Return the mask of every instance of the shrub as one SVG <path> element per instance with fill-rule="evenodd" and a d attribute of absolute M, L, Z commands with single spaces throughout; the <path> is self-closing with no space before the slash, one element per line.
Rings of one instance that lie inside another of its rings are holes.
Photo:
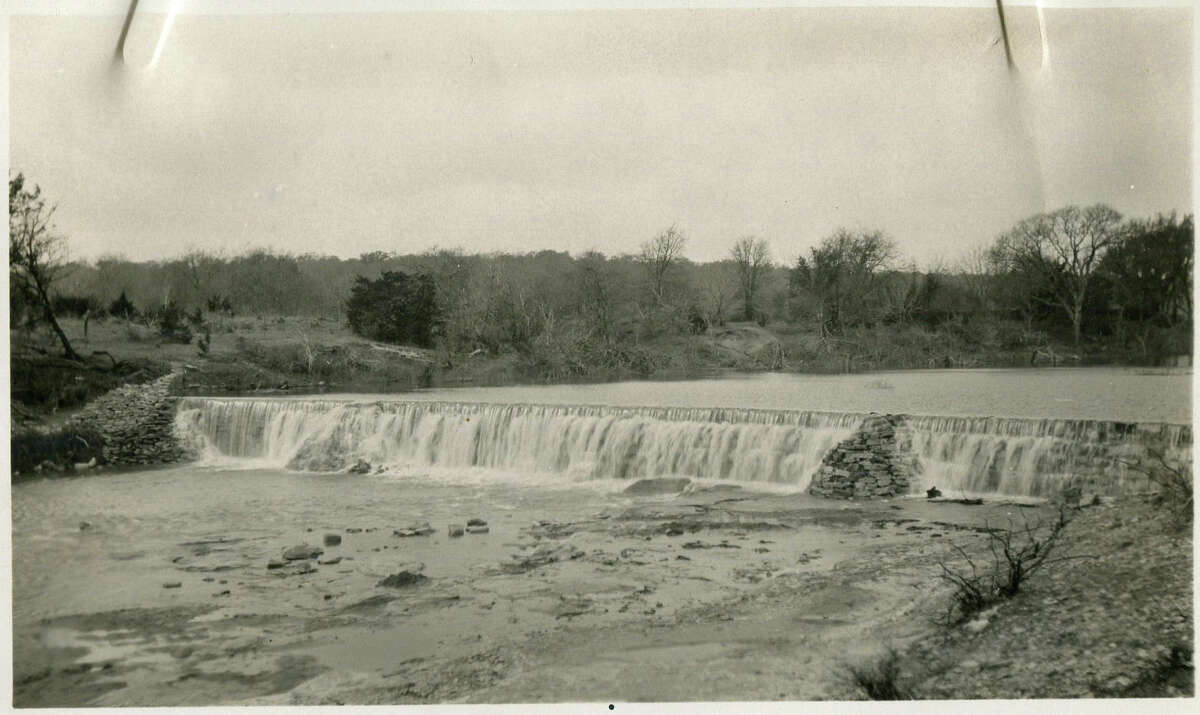
<path fill-rule="evenodd" d="M 347 318 L 352 331 L 361 336 L 393 343 L 412 344 L 428 348 L 432 344 L 435 331 L 440 324 L 436 299 L 436 287 L 432 278 L 425 274 L 410 275 L 397 271 L 385 271 L 378 280 L 370 280 L 360 275 L 356 277 L 346 308 Z"/>
<path fill-rule="evenodd" d="M 687 317 L 689 332 L 695 335 L 703 334 L 707 331 L 709 324 L 708 320 L 704 313 L 699 306 L 694 304 L 689 307 Z"/>
<path fill-rule="evenodd" d="M 894 648 L 889 647 L 877 658 L 867 663 L 847 666 L 852 681 L 872 700 L 904 700 L 911 699 L 911 694 L 898 683 L 900 655 Z"/>
<path fill-rule="evenodd" d="M 183 308 L 176 301 L 172 300 L 159 308 L 153 309 L 146 314 L 152 324 L 158 329 L 160 336 L 169 342 L 174 342 L 182 344 L 189 344 L 194 336 L 188 325 L 188 317 Z"/>
<path fill-rule="evenodd" d="M 941 560 L 941 578 L 953 585 L 954 591 L 945 619 L 948 624 L 956 624 L 966 620 L 991 604 L 1017 595 L 1025 582 L 1045 565 L 1073 557 L 1068 556 L 1051 559 L 1050 556 L 1072 518 L 1072 510 L 1060 505 L 1057 519 L 1047 527 L 1039 521 L 1031 524 L 1023 519 L 1020 528 L 1010 523 L 1007 529 L 988 528 L 988 544 L 993 563 L 983 566 L 978 565 L 963 548 L 951 542 L 952 547 L 969 567 L 969 573 L 963 568 L 953 569 Z"/>
<path fill-rule="evenodd" d="M 232 303 L 230 299 L 227 295 L 216 294 L 209 297 L 206 301 L 206 308 L 211 313 L 218 313 L 223 314 L 227 317 L 232 317 L 234 314 Z"/>
<path fill-rule="evenodd" d="M 61 468 L 71 469 L 75 463 L 87 461 L 94 457 L 98 459 L 102 458 L 103 439 L 99 433 L 88 429 L 66 429 L 51 433 L 29 432 L 13 435 L 11 441 L 12 469 L 23 473 L 32 471 L 46 460 Z"/>
<path fill-rule="evenodd" d="M 103 312 L 103 307 L 97 299 L 91 296 L 56 295 L 51 299 L 51 306 L 54 313 L 59 316 L 70 316 L 81 318 L 86 314 L 93 316 L 97 316 Z"/>
<path fill-rule="evenodd" d="M 121 294 L 109 307 L 109 313 L 114 316 L 130 319 L 137 317 L 138 312 L 132 302 L 128 299 L 124 289 Z"/>
<path fill-rule="evenodd" d="M 1194 489 L 1192 467 L 1190 460 L 1180 463 L 1170 463 L 1159 450 L 1149 450 L 1149 463 L 1121 461 L 1129 468 L 1144 475 L 1150 483 L 1157 486 L 1156 503 L 1168 509 L 1177 525 L 1181 527 L 1190 527 L 1194 518 Z"/>

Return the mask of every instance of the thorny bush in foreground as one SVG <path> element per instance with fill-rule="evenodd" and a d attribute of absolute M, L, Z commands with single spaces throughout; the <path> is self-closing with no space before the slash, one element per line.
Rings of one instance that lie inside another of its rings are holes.
<path fill-rule="evenodd" d="M 1027 580 L 1045 565 L 1077 557 L 1070 556 L 1049 558 L 1074 515 L 1067 506 L 1060 506 L 1057 518 L 1047 526 L 1039 520 L 1031 525 L 1023 516 L 1020 527 L 1010 522 L 1008 528 L 988 528 L 988 544 L 992 559 L 990 564 L 979 564 L 959 545 L 951 543 L 951 547 L 966 563 L 966 567 L 953 568 L 940 561 L 942 579 L 953 585 L 954 592 L 945 617 L 946 624 L 961 623 L 993 603 L 1014 597 Z"/>
<path fill-rule="evenodd" d="M 1148 463 L 1121 461 L 1126 467 L 1145 476 L 1150 483 L 1158 487 L 1156 503 L 1167 507 L 1171 512 L 1177 525 L 1181 527 L 1189 527 L 1193 522 L 1194 501 L 1192 464 L 1189 459 L 1179 463 L 1169 463 L 1162 453 L 1156 450 L 1149 450 L 1149 455 L 1153 461 Z"/>

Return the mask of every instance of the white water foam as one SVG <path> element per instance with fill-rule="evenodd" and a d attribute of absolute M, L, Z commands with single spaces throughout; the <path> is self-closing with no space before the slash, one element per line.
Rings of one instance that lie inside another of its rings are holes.
<path fill-rule="evenodd" d="M 825 454 L 860 427 L 863 414 L 720 408 L 631 408 L 577 405 L 485 404 L 426 401 L 359 401 L 316 399 L 188 398 L 181 402 L 177 423 L 180 434 L 201 455 L 202 463 L 220 469 L 267 468 L 314 472 L 343 472 L 362 461 L 395 479 L 426 478 L 464 483 L 498 481 L 536 485 L 613 482 L 615 486 L 644 477 L 686 477 L 706 483 L 736 483 L 789 491 L 805 490 Z M 957 417 L 909 417 L 898 434 L 900 448 L 917 456 L 919 465 L 913 491 L 937 485 L 946 494 L 996 494 L 1037 497 L 1054 494 L 1067 482 L 1087 477 L 1098 493 L 1118 493 L 1145 481 L 1124 462 L 1144 460 L 1152 448 L 1175 460 L 1191 459 L 1191 428 L 1187 425 L 1118 423 L 1083 420 Z"/>
<path fill-rule="evenodd" d="M 862 420 L 858 415 L 748 410 L 646 409 L 414 402 L 353 403 L 317 400 L 299 401 L 188 398 L 181 406 L 178 421 L 180 432 L 209 465 L 284 468 L 315 472 L 344 471 L 361 460 L 394 473 L 414 467 L 473 467 L 514 474 L 551 475 L 568 482 L 672 476 L 716 481 L 753 482 L 804 489 L 824 454 L 852 434 Z"/>

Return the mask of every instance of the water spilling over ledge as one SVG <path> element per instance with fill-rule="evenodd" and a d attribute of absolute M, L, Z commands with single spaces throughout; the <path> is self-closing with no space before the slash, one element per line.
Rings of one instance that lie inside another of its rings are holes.
<path fill-rule="evenodd" d="M 179 432 L 203 459 L 318 472 L 344 471 L 362 459 L 378 468 L 414 466 L 479 467 L 510 472 L 536 472 L 572 481 L 673 476 L 806 488 L 826 455 L 856 432 L 867 415 L 850 413 L 723 408 L 610 407 L 384 400 L 376 402 L 193 397 L 181 400 L 177 422 Z M 1123 423 L 1085 420 L 946 417 L 904 417 L 896 446 L 915 455 L 919 464 L 914 493 L 932 484 L 950 492 L 1046 496 L 1072 481 L 1096 493 L 1118 493 L 1135 487 L 1141 476 L 1124 463 L 1144 459 L 1152 449 L 1172 458 L 1191 458 L 1191 429 L 1188 425 Z"/>

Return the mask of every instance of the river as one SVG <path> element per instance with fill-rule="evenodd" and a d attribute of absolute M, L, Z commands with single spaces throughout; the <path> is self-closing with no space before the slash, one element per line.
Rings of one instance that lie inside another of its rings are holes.
<path fill-rule="evenodd" d="M 725 524 L 703 526 L 704 548 L 686 551 L 643 528 L 647 515 L 628 516 L 647 502 L 620 492 L 634 478 L 683 475 L 701 487 L 729 485 L 774 495 L 732 520 L 738 524 L 782 508 L 835 511 L 843 507 L 799 494 L 826 451 L 852 434 L 867 411 L 916 413 L 908 439 L 925 464 L 925 479 L 967 494 L 1038 496 L 1078 464 L 1117 475 L 1116 458 L 1152 436 L 1180 454 L 1190 455 L 1191 371 L 1104 369 L 898 372 L 829 377 L 765 375 L 715 380 L 431 390 L 413 394 L 264 398 L 186 398 L 180 407 L 179 429 L 199 450 L 201 462 L 163 469 L 19 483 L 13 487 L 13 616 L 19 704 L 167 705 L 230 702 L 320 702 L 370 682 L 372 700 L 421 702 L 387 692 L 397 667 L 439 702 L 454 696 L 445 671 L 480 662 L 487 644 L 515 644 L 578 617 L 630 628 L 635 613 L 680 620 L 750 592 L 761 575 L 828 572 L 866 543 L 864 534 L 833 525 L 794 521 L 786 541 Z M 325 554 L 345 559 L 308 573 L 264 568 L 290 544 L 321 544 L 326 533 L 344 539 Z M 537 572 L 508 574 L 502 566 L 532 548 L 573 543 L 581 550 Z M 378 580 L 410 567 L 430 578 L 427 586 L 379 599 Z M 489 533 L 450 539 L 446 526 L 477 516 L 489 522 Z M 435 526 L 431 537 L 398 538 L 392 530 L 424 520 Z M 815 674 L 788 697 L 828 697 Z M 552 699 L 583 692 L 585 679 L 560 685 Z M 1137 431 L 1107 421 L 1174 423 Z M 674 698 L 689 698 L 686 658 Z M 367 461 L 368 474 L 347 475 L 346 468 Z M 762 555 L 748 576 L 750 546 Z M 1021 419 L 999 420 L 969 415 L 1006 415 Z M 887 598 L 908 599 L 899 586 Z M 1119 474 L 1106 486 L 1123 489 Z"/>

